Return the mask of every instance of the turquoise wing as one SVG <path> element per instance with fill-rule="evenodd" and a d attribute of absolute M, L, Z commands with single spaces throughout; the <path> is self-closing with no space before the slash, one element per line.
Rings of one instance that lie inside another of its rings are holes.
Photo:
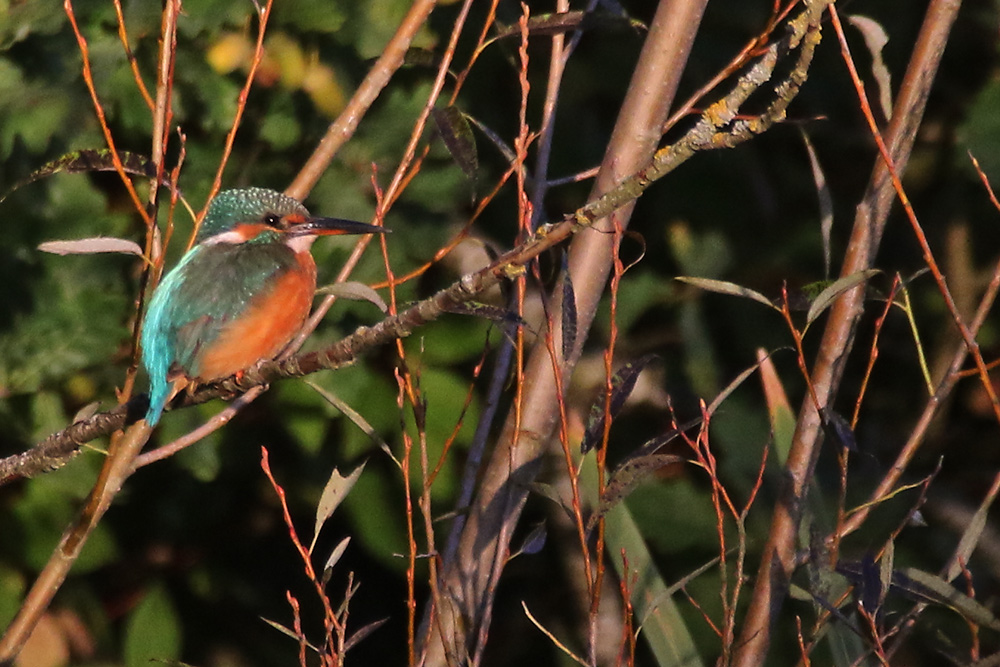
<path fill-rule="evenodd" d="M 295 266 L 294 253 L 284 245 L 232 244 L 219 243 L 214 245 L 198 246 L 187 253 L 173 270 L 164 278 L 151 299 L 142 330 L 142 361 L 150 377 L 150 405 L 145 419 L 151 426 L 156 424 L 170 395 L 172 383 L 180 372 L 193 378 L 199 375 L 198 363 L 199 353 L 213 342 L 228 324 L 245 311 L 252 301 L 274 278 Z"/>

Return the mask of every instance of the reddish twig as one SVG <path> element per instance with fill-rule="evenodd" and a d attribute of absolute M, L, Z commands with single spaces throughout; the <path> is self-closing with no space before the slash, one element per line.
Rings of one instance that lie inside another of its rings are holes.
<path fill-rule="evenodd" d="M 733 659 L 734 667 L 751 667 L 765 663 L 774 619 L 780 610 L 791 575 L 796 565 L 795 551 L 800 519 L 822 436 L 822 419 L 811 394 L 803 402 L 785 469 L 785 487 L 774 511 L 757 578 Z M 905 168 L 924 109 L 930 86 L 958 8 L 955 0 L 932 0 L 897 97 L 893 118 L 886 136 L 889 153 L 897 170 Z M 859 286 L 845 293 L 832 306 L 811 376 L 812 384 L 822 399 L 823 408 L 834 400 L 853 341 L 854 328 L 863 310 L 864 286 Z M 895 192 L 885 162 L 881 157 L 876 161 L 869 186 L 858 208 L 841 275 L 846 276 L 871 268 Z"/>
<path fill-rule="evenodd" d="M 231 127 L 227 135 L 223 150 L 215 176 L 207 198 L 195 221 L 187 247 L 188 251 L 193 246 L 198 230 L 212 200 L 221 188 L 223 174 L 234 145 L 236 136 L 242 120 L 251 88 L 264 55 L 264 39 L 270 15 L 274 0 L 268 0 L 263 6 L 255 4 L 258 10 L 258 30 L 255 48 L 244 84 L 237 99 L 236 109 Z"/>
<path fill-rule="evenodd" d="M 89 93 L 103 134 L 111 156 L 113 165 L 132 201 L 134 208 L 142 217 L 147 228 L 151 228 L 154 223 L 143 204 L 131 180 L 126 173 L 109 126 L 108 126 L 103 106 L 99 99 L 93 79 L 88 44 L 78 26 L 72 5 L 72 0 L 64 0 L 63 7 L 76 38 L 82 61 L 82 70 L 84 81 Z"/>
<path fill-rule="evenodd" d="M 325 592 L 322 580 L 317 575 L 313 566 L 308 547 L 301 542 L 291 517 L 284 490 L 276 481 L 270 469 L 268 451 L 265 447 L 261 447 L 261 467 L 279 500 L 290 540 L 298 553 L 303 564 L 305 574 L 314 587 L 324 609 L 324 622 L 327 632 L 325 644 L 326 652 L 324 658 L 334 660 L 338 657 L 337 650 L 338 646 L 334 641 L 334 637 L 343 637 L 344 631 L 343 623 L 334 610 L 328 597 Z M 302 638 L 301 627 L 295 629 Z"/>

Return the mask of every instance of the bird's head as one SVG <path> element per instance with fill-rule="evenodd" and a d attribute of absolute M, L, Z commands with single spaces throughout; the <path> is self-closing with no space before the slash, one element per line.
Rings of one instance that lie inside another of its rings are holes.
<path fill-rule="evenodd" d="M 317 235 L 384 233 L 384 228 L 353 221 L 334 218 L 313 217 L 300 202 L 279 192 L 261 188 L 245 188 L 222 191 L 212 201 L 195 240 L 200 244 L 284 243 L 298 251 L 307 250 Z"/>

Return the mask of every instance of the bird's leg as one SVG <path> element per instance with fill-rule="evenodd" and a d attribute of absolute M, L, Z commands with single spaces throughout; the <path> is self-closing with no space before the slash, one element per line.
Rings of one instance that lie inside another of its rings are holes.
<path fill-rule="evenodd" d="M 165 402 L 165 406 L 169 406 L 172 401 L 183 391 L 189 396 L 192 396 L 197 387 L 197 383 L 194 379 L 180 373 L 178 376 L 172 379 L 172 385 L 171 390 Z"/>

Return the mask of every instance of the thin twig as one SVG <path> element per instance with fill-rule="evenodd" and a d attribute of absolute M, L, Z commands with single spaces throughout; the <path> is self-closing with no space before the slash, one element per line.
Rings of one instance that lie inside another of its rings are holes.
<path fill-rule="evenodd" d="M 757 579 L 734 656 L 733 664 L 738 667 L 752 667 L 765 663 L 774 620 L 781 607 L 791 574 L 796 564 L 795 553 L 799 524 L 822 436 L 822 420 L 812 397 L 803 400 L 785 469 L 785 488 L 774 512 Z M 922 115 L 931 83 L 960 3 L 953 0 L 933 0 L 928 8 L 923 26 L 897 97 L 893 118 L 885 137 L 889 152 L 898 172 L 904 171 Z M 841 296 L 832 306 L 811 376 L 813 384 L 822 401 L 820 408 L 830 404 L 835 398 L 852 343 L 856 324 L 863 310 L 864 286 L 859 286 Z M 895 192 L 882 157 L 876 160 L 869 186 L 858 208 L 841 275 L 846 276 L 871 268 Z"/>

